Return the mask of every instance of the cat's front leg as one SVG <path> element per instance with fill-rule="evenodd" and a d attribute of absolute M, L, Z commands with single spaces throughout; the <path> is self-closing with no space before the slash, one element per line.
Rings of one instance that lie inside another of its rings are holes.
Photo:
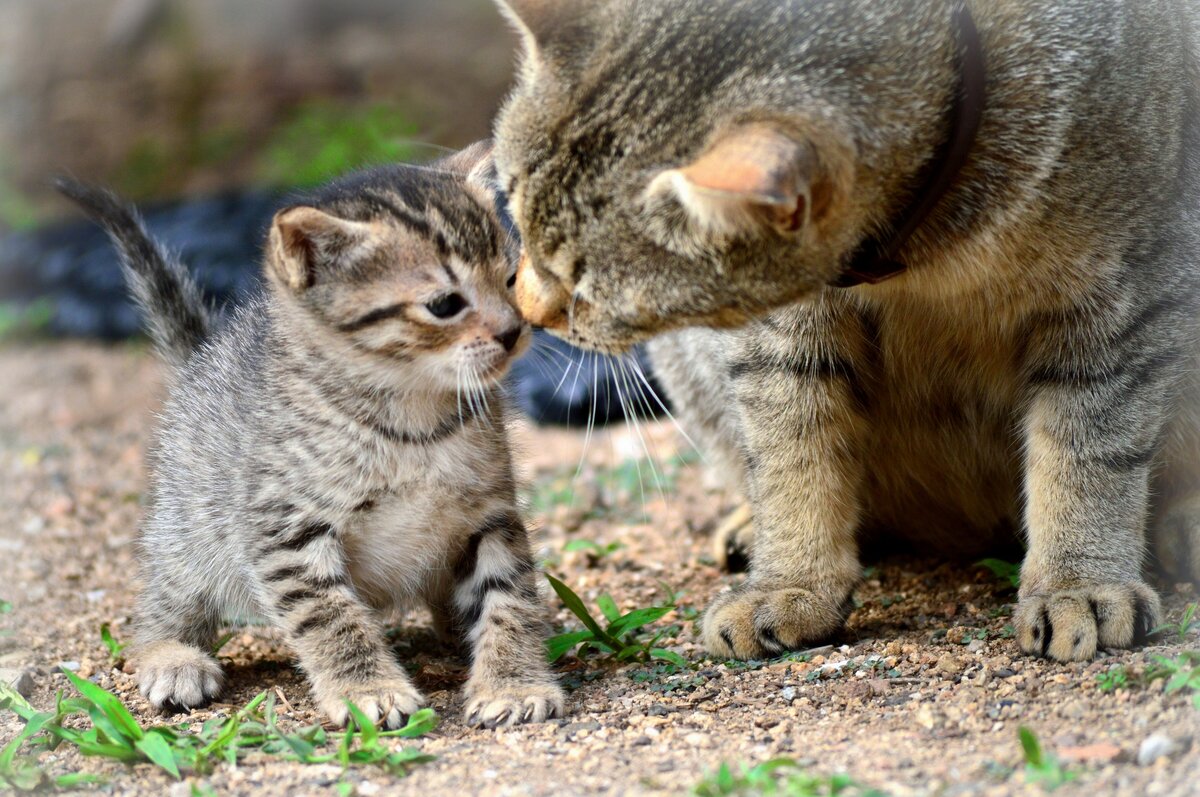
<path fill-rule="evenodd" d="M 512 509 L 504 509 L 487 518 L 470 536 L 454 565 L 454 607 L 472 653 L 471 675 L 465 687 L 465 717 L 467 724 L 494 727 L 527 722 L 538 722 L 563 713 L 565 697 L 547 663 L 544 644 L 545 623 L 537 585 L 537 572 L 531 554 L 526 529 L 519 515 Z"/>
<path fill-rule="evenodd" d="M 774 315 L 758 329 L 744 334 L 729 365 L 744 437 L 746 469 L 754 526 L 754 546 L 747 581 L 715 599 L 704 617 L 703 634 L 706 647 L 713 655 L 746 659 L 774 655 L 824 639 L 841 627 L 849 611 L 851 592 L 861 577 L 856 540 L 861 511 L 859 497 L 863 481 L 862 449 L 867 430 L 865 379 L 871 362 L 865 325 L 856 313 L 832 300 Z"/>
<path fill-rule="evenodd" d="M 1087 660 L 1104 647 L 1127 648 L 1146 636 L 1160 622 L 1160 598 L 1143 579 L 1143 561 L 1152 472 L 1160 456 L 1162 435 L 1182 358 L 1166 332 L 1144 329 L 1143 313 L 1132 307 L 1125 325 L 1098 331 L 1099 321 L 1080 330 L 1057 330 L 1058 345 L 1051 349 L 1034 339 L 1030 382 L 1031 398 L 1026 418 L 1026 522 L 1030 545 L 1022 567 L 1019 604 L 1013 619 L 1019 644 L 1024 652 L 1063 660 Z"/>
<path fill-rule="evenodd" d="M 257 567 L 267 606 L 287 635 L 311 683 L 318 705 L 334 724 L 345 725 L 348 720 L 347 701 L 355 704 L 369 719 L 393 729 L 400 727 L 426 702 L 387 645 L 381 625 L 373 610 L 357 595 L 350 578 L 338 531 L 332 524 L 311 520 L 278 531 L 269 538 Z"/>

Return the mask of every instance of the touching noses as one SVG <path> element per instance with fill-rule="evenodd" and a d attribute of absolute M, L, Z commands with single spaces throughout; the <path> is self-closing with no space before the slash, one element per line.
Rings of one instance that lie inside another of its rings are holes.
<path fill-rule="evenodd" d="M 568 325 L 567 309 L 570 297 L 566 290 L 556 281 L 543 280 L 537 273 L 527 254 L 523 253 L 518 268 L 516 290 L 516 303 L 523 316 L 536 326 L 561 331 L 566 330 Z"/>
<path fill-rule="evenodd" d="M 496 334 L 495 338 L 504 348 L 506 352 L 512 352 L 519 340 L 522 332 L 522 328 L 519 324 L 511 328 Z"/>

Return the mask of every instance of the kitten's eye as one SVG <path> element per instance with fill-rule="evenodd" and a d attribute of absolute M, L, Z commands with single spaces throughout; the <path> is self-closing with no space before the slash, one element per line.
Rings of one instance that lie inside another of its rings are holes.
<path fill-rule="evenodd" d="M 514 288 L 516 283 L 517 277 L 515 271 L 508 279 L 506 283 L 507 288 L 510 289 Z"/>
<path fill-rule="evenodd" d="M 460 313 L 467 305 L 466 299 L 457 293 L 450 293 L 436 299 L 426 304 L 425 307 L 431 314 L 440 319 L 448 319 Z"/>

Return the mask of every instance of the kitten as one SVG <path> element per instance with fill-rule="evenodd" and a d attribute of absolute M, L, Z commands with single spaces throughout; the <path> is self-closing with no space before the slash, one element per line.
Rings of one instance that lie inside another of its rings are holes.
<path fill-rule="evenodd" d="M 147 237 L 136 215 L 107 193 L 65 181 L 60 188 L 105 226 L 120 251 L 130 288 L 144 311 L 152 338 L 175 371 L 150 463 L 152 491 L 140 540 L 142 575 L 133 653 L 142 692 L 154 706 L 194 707 L 212 699 L 222 687 L 222 668 L 208 651 L 218 627 L 230 619 L 261 618 L 285 631 L 323 712 L 336 724 L 345 724 L 350 700 L 372 719 L 395 729 L 425 702 L 384 639 L 384 613 L 425 601 L 442 627 L 455 627 L 469 640 L 473 662 L 465 689 L 467 722 L 490 726 L 545 719 L 562 711 L 564 697 L 545 661 L 537 573 L 517 503 L 499 379 L 528 342 L 529 332 L 512 303 L 516 243 L 504 231 L 482 179 L 487 147 L 478 145 L 431 167 L 390 166 L 339 180 L 276 214 L 266 250 L 266 289 L 218 327 L 184 268 Z"/>
<path fill-rule="evenodd" d="M 518 303 L 529 318 L 577 344 L 612 352 L 653 336 L 652 359 L 676 406 L 751 505 L 729 527 L 734 557 L 752 553 L 747 581 L 716 599 L 705 616 L 703 638 L 713 655 L 759 658 L 822 639 L 843 625 L 860 572 L 858 545 L 867 536 L 898 538 L 946 554 L 971 555 L 1023 532 L 1028 544 L 1014 624 L 1023 651 L 1065 660 L 1133 644 L 1160 621 L 1160 600 L 1143 575 L 1147 527 L 1154 527 L 1161 567 L 1200 577 L 1200 427 L 1196 405 L 1200 268 L 1200 128 L 1195 4 L 1187 0 L 1020 0 L 960 3 L 949 0 L 594 0 L 511 0 L 503 6 L 526 42 L 519 82 L 497 121 L 496 162 L 528 255 L 518 274 Z"/>

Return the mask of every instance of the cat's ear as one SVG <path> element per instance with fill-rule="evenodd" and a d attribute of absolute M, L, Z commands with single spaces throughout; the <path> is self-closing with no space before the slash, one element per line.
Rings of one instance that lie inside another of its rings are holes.
<path fill-rule="evenodd" d="M 590 28 L 589 17 L 604 0 L 496 0 L 503 15 L 511 21 L 522 36 L 527 62 L 531 62 L 557 51 L 575 49 L 587 39 Z"/>
<path fill-rule="evenodd" d="M 716 236 L 738 236 L 769 228 L 784 234 L 797 233 L 809 224 L 814 213 L 814 195 L 820 200 L 818 188 L 815 184 L 816 158 L 811 144 L 766 124 L 748 124 L 730 130 L 719 136 L 691 163 L 656 174 L 646 191 L 649 197 L 672 196 L 699 231 Z"/>
<path fill-rule="evenodd" d="M 309 206 L 295 206 L 280 211 L 275 215 L 270 233 L 267 260 L 271 275 L 292 292 L 301 293 L 314 285 L 324 273 L 328 273 L 351 251 L 366 242 L 372 230 L 366 223 L 344 220 Z"/>

